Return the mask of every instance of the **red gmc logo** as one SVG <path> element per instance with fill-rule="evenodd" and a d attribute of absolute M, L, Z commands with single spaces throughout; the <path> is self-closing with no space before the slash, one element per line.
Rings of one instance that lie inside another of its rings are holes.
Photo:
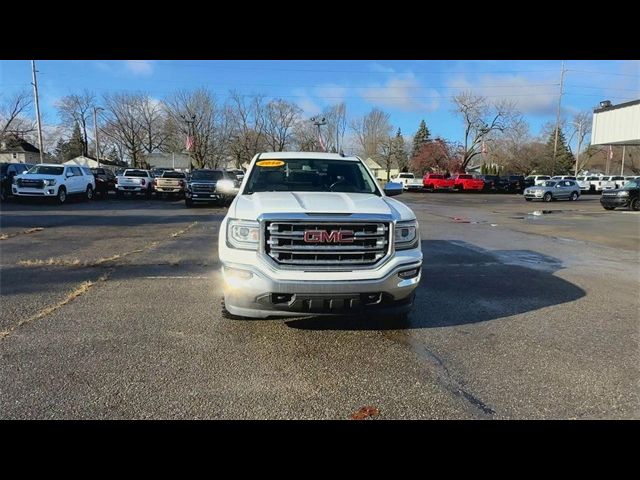
<path fill-rule="evenodd" d="M 304 232 L 304 241 L 307 243 L 354 243 L 354 232 L 345 230 L 339 231 L 334 230 L 330 232 L 323 230 L 308 230 Z"/>

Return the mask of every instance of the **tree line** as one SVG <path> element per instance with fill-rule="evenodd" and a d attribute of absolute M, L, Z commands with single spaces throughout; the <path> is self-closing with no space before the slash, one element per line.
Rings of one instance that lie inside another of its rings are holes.
<path fill-rule="evenodd" d="M 379 164 L 389 177 L 391 170 L 410 171 L 420 175 L 429 172 L 465 173 L 470 166 L 495 165 L 496 171 L 529 175 L 533 172 L 559 174 L 574 172 L 576 157 L 568 144 L 576 138 L 582 146 L 579 157 L 579 170 L 606 164 L 608 148 L 588 146 L 592 112 L 583 112 L 560 124 L 556 135 L 556 124 L 546 125 L 539 137 L 531 135 L 528 125 L 514 103 L 503 100 L 492 102 L 485 97 L 465 91 L 453 98 L 452 113 L 460 120 L 463 130 L 462 138 L 455 140 L 433 137 L 425 121 L 421 121 L 411 141 L 406 141 L 399 127 L 393 125 L 389 114 L 376 106 L 362 116 L 348 117 L 346 102 L 325 107 L 318 117 L 322 119 L 320 130 L 303 112 L 297 104 L 283 99 L 268 100 L 265 95 L 244 95 L 232 90 L 223 102 L 207 88 L 179 90 L 160 100 L 145 93 L 114 92 L 99 97 L 89 90 L 63 97 L 56 105 L 60 123 L 46 131 L 44 149 L 50 160 L 62 162 L 80 155 L 95 156 L 94 113 L 97 119 L 100 142 L 100 157 L 114 161 L 123 160 L 136 167 L 149 167 L 148 156 L 154 153 L 184 153 L 187 136 L 191 139 L 189 152 L 194 168 L 233 166 L 240 168 L 256 154 L 263 151 L 320 151 L 356 153 Z M 0 97 L 0 137 L 12 134 L 35 140 L 35 122 L 29 119 L 32 98 L 27 91 Z M 640 173 L 640 153 L 638 147 L 627 147 L 627 164 L 636 173 Z"/>

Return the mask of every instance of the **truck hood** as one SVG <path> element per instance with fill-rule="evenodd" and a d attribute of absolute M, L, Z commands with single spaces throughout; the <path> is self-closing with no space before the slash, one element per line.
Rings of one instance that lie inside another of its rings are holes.
<path fill-rule="evenodd" d="M 326 213 L 331 214 L 342 213 L 346 214 L 357 213 L 392 215 L 395 220 L 411 220 L 416 217 L 411 210 L 404 204 L 388 197 L 381 197 L 371 194 L 331 192 L 262 192 L 249 195 L 238 195 L 229 211 L 230 217 L 248 220 L 256 220 L 259 215 L 269 213 Z"/>

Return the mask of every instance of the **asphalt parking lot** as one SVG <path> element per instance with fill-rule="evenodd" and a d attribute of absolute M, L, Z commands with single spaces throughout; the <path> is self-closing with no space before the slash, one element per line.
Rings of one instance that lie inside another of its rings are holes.
<path fill-rule="evenodd" d="M 640 257 L 640 212 L 602 210 L 597 196 L 585 196 L 576 202 L 532 203 L 517 195 L 408 193 L 397 198 L 415 210 L 420 224 L 425 264 L 415 308 L 403 324 L 379 318 L 308 318 L 249 321 L 223 319 L 217 257 L 218 226 L 227 209 L 203 206 L 187 210 L 179 200 L 114 198 L 86 203 L 75 201 L 62 206 L 35 202 L 2 204 L 0 218 L 0 419 L 209 419 L 347 419 L 364 405 L 378 408 L 378 419 L 597 419 L 640 418 Z"/>

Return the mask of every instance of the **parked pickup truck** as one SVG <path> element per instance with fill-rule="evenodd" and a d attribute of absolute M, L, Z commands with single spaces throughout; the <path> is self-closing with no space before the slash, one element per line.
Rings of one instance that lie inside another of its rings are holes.
<path fill-rule="evenodd" d="M 428 173 L 423 178 L 423 184 L 424 188 L 432 191 L 439 190 L 449 190 L 453 189 L 454 183 L 453 178 L 447 178 L 442 174 L 434 174 Z"/>
<path fill-rule="evenodd" d="M 230 204 L 237 192 L 237 188 L 239 184 L 235 174 L 221 170 L 205 169 L 193 170 L 185 194 L 185 206 L 190 209 L 194 203 L 205 203 Z"/>
<path fill-rule="evenodd" d="M 625 177 L 621 176 L 612 176 L 610 177 L 604 177 L 609 179 L 607 180 L 603 180 L 601 185 L 603 190 L 608 190 L 619 189 L 623 187 L 626 182 Z"/>
<path fill-rule="evenodd" d="M 388 197 L 404 192 L 398 183 L 389 182 L 381 190 L 371 172 L 360 158 L 328 153 L 296 152 L 259 153 L 252 159 L 239 194 L 234 200 L 220 226 L 218 241 L 218 252 L 222 268 L 225 314 L 245 317 L 264 318 L 269 316 L 334 315 L 363 314 L 365 324 L 373 314 L 403 318 L 412 307 L 415 290 L 421 278 L 422 254 L 419 227 L 414 213 L 405 204 Z"/>
<path fill-rule="evenodd" d="M 597 176 L 580 176 L 576 178 L 576 179 L 582 193 L 595 193 L 597 185 L 601 178 Z"/>
<path fill-rule="evenodd" d="M 416 178 L 413 173 L 399 173 L 398 175 L 391 177 L 391 182 L 402 183 L 404 190 L 423 190 L 423 183 L 420 178 Z"/>
<path fill-rule="evenodd" d="M 150 198 L 153 190 L 153 178 L 148 170 L 138 169 L 126 169 L 123 174 L 116 177 L 116 192 L 117 196 L 122 197 L 125 193 L 138 194 L 143 194 Z"/>
<path fill-rule="evenodd" d="M 453 181 L 453 189 L 460 191 L 482 191 L 484 187 L 484 181 L 481 179 L 475 179 L 472 175 L 468 174 L 457 174 L 452 177 Z"/>
<path fill-rule="evenodd" d="M 156 195 L 183 196 L 185 192 L 187 184 L 186 173 L 174 171 L 164 171 L 161 175 L 154 178 L 153 183 L 153 187 L 156 192 Z"/>
<path fill-rule="evenodd" d="M 85 167 L 55 164 L 38 164 L 25 172 L 16 176 L 12 186 L 12 194 L 19 199 L 26 197 L 55 198 L 59 204 L 65 203 L 70 195 L 75 195 L 83 196 L 86 200 L 91 200 L 95 191 L 95 180 L 91 171 L 84 171 Z"/>

